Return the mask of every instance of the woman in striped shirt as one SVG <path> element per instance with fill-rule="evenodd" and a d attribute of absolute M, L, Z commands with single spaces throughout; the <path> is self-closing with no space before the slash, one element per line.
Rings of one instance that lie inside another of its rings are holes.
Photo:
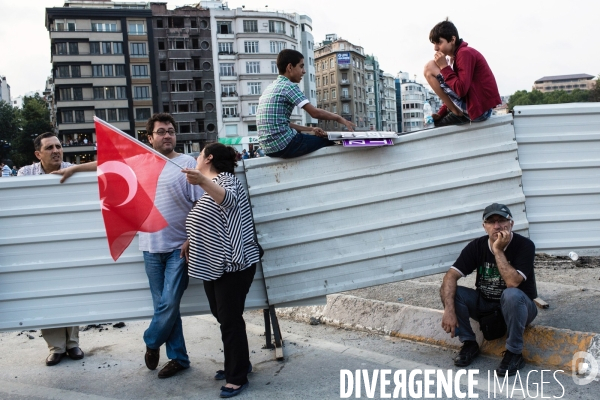
<path fill-rule="evenodd" d="M 243 187 L 234 174 L 234 169 L 237 165 L 235 149 L 219 143 L 213 143 L 206 146 L 199 155 L 196 169 L 183 169 L 189 183 L 199 185 L 206 191 L 189 213 L 186 224 L 189 246 L 187 254 L 189 276 L 203 281 L 211 312 L 220 324 L 225 356 L 224 371 L 217 371 L 216 379 L 226 379 L 226 385 L 221 388 L 221 397 L 232 397 L 238 394 L 248 386 L 247 374 L 251 369 L 247 339 L 243 314 L 245 299 L 251 285 L 259 258 L 259 249 L 254 237 L 254 227 L 249 202 Z"/>

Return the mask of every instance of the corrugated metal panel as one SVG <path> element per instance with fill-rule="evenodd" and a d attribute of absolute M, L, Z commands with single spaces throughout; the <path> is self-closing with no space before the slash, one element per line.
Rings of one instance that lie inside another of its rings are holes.
<path fill-rule="evenodd" d="M 136 239 L 115 264 L 110 256 L 99 206 L 97 181 L 94 173 L 77 174 L 60 186 L 56 176 L 37 176 L 0 179 L 0 224 L 1 228 L 0 245 L 0 330 L 24 329 L 151 318 L 153 308 L 143 261 Z M 185 315 L 210 313 L 201 281 L 192 279 L 181 303 L 181 312 Z M 259 268 L 246 302 L 247 308 L 265 308 L 267 302 L 262 272 Z"/>
<path fill-rule="evenodd" d="M 527 217 L 530 223 L 530 236 L 535 243 L 537 250 L 555 254 L 567 254 L 570 250 L 585 255 L 600 255 L 600 103 L 576 103 L 565 104 L 515 107 L 514 127 L 519 147 L 518 152 L 523 175 L 523 189 L 526 196 Z"/>
<path fill-rule="evenodd" d="M 493 201 L 508 204 L 516 218 L 515 230 L 527 234 L 528 223 L 524 211 L 525 200 L 521 187 L 521 171 L 517 159 L 517 145 L 512 124 L 512 115 L 491 118 L 483 123 L 423 131 L 400 137 L 394 147 L 349 149 L 338 146 L 327 148 L 299 159 L 285 160 L 264 158 L 245 161 L 246 174 L 259 240 L 265 251 L 263 266 L 269 303 L 280 305 L 342 291 L 402 280 L 445 271 L 454 262 L 460 251 L 469 240 L 484 234 L 481 223 L 482 209 Z"/>

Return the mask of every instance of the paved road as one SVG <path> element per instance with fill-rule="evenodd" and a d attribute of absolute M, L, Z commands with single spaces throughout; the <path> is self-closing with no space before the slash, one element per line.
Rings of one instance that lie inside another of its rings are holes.
<path fill-rule="evenodd" d="M 157 371 L 148 371 L 144 364 L 144 345 L 141 337 L 147 321 L 130 322 L 122 329 L 109 328 L 101 332 L 95 329 L 81 333 L 81 343 L 87 357 L 82 361 L 63 360 L 58 366 L 46 367 L 43 362 L 46 355 L 45 343 L 38 332 L 32 333 L 33 340 L 14 332 L 0 333 L 0 399 L 33 399 L 87 400 L 98 399 L 216 399 L 222 383 L 213 380 L 214 371 L 222 368 L 222 351 L 218 327 L 211 316 L 184 317 L 184 332 L 193 367 L 177 376 L 166 380 L 156 379 Z M 251 387 L 237 398 L 244 399 L 340 399 L 340 370 L 366 370 L 371 379 L 375 370 L 406 371 L 407 377 L 413 369 L 455 370 L 452 364 L 453 351 L 438 347 L 418 344 L 409 341 L 319 325 L 313 326 L 280 319 L 286 345 L 284 362 L 275 361 L 273 351 L 262 349 L 264 341 L 261 312 L 250 312 L 246 314 L 254 371 L 250 376 Z M 553 396 L 569 399 L 598 399 L 600 385 L 597 381 L 585 386 L 576 386 L 569 375 L 547 371 L 544 375 L 544 397 Z M 471 367 L 479 370 L 478 385 L 472 391 L 481 398 L 488 398 L 488 371 L 495 368 L 500 359 L 481 356 Z M 528 388 L 530 397 L 542 398 L 539 390 L 541 379 L 540 368 L 527 367 L 521 376 L 523 388 Z M 510 393 L 513 398 L 524 398 L 518 383 L 513 393 L 514 379 L 510 379 Z M 381 398 L 379 379 L 373 398 Z M 497 398 L 506 398 L 506 385 L 501 396 L 497 387 Z M 361 398 L 367 398 L 364 383 L 361 387 Z M 387 387 L 387 393 L 393 393 L 394 383 Z M 407 392 L 405 398 L 422 398 Z M 423 375 L 417 375 L 416 382 L 423 383 Z M 452 396 L 440 398 L 459 398 L 453 390 Z M 166 360 L 163 348 L 161 364 Z M 437 385 L 434 383 L 432 391 L 435 395 Z M 466 391 L 467 387 L 463 384 L 459 390 Z M 357 398 L 354 391 L 349 398 Z"/>

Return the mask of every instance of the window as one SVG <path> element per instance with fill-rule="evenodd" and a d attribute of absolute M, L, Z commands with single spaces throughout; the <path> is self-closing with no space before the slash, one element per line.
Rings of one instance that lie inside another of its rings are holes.
<path fill-rule="evenodd" d="M 258 61 L 253 61 L 249 62 L 246 62 L 246 73 L 251 74 L 256 74 L 260 73 L 260 62 Z"/>
<path fill-rule="evenodd" d="M 244 20 L 243 23 L 243 31 L 246 32 L 258 32 L 258 25 L 257 20 Z"/>
<path fill-rule="evenodd" d="M 61 55 L 67 54 L 67 43 L 63 43 L 65 42 L 61 43 L 56 43 L 56 54 Z"/>
<path fill-rule="evenodd" d="M 171 28 L 184 28 L 184 18 L 182 17 L 169 17 L 168 20 L 168 27 Z"/>
<path fill-rule="evenodd" d="M 260 95 L 261 93 L 261 83 L 259 82 L 249 82 L 248 85 L 248 94 L 253 95 Z"/>
<path fill-rule="evenodd" d="M 100 118 L 101 119 L 106 120 L 106 110 L 102 109 L 95 109 L 95 113 L 96 117 Z"/>
<path fill-rule="evenodd" d="M 130 21 L 128 25 L 129 27 L 129 34 L 132 35 L 144 35 L 145 33 L 144 25 L 143 21 Z"/>
<path fill-rule="evenodd" d="M 99 99 L 104 99 L 104 88 L 102 87 L 94 87 L 93 89 L 93 93 L 94 99 L 98 100 Z"/>
<path fill-rule="evenodd" d="M 148 76 L 148 66 L 146 65 L 132 65 L 132 76 L 137 77 L 144 77 Z"/>
<path fill-rule="evenodd" d="M 336 91 L 337 90 L 333 89 L 331 91 L 331 97 L 332 99 L 336 99 Z"/>
<path fill-rule="evenodd" d="M 233 33 L 232 28 L 232 23 L 229 21 L 217 21 L 217 33 L 220 34 L 229 34 Z"/>
<path fill-rule="evenodd" d="M 72 100 L 71 91 L 70 87 L 65 89 L 59 89 L 59 100 L 63 101 L 67 101 Z"/>
<path fill-rule="evenodd" d="M 72 42 L 70 43 L 69 44 L 69 54 L 74 55 L 75 55 L 79 54 L 78 47 L 78 43 L 74 43 Z"/>
<path fill-rule="evenodd" d="M 99 77 L 103 76 L 102 69 L 102 65 L 92 65 L 92 76 L 95 77 Z"/>
<path fill-rule="evenodd" d="M 111 42 L 101 42 L 102 55 L 103 54 L 111 54 Z"/>
<path fill-rule="evenodd" d="M 197 29 L 198 25 L 197 23 L 197 19 L 195 18 L 191 18 L 190 21 L 190 27 L 194 29 Z"/>
<path fill-rule="evenodd" d="M 135 119 L 140 121 L 147 120 L 150 118 L 151 114 L 151 109 L 149 108 L 137 108 L 135 111 Z"/>
<path fill-rule="evenodd" d="M 128 109 L 124 108 L 122 109 L 118 109 L 118 115 L 119 121 L 127 121 L 129 120 L 128 115 Z"/>
<path fill-rule="evenodd" d="M 245 53 L 259 53 L 259 42 L 257 41 L 246 41 L 248 42 L 244 42 L 244 45 Z"/>
<path fill-rule="evenodd" d="M 271 41 L 270 44 L 270 49 L 271 53 L 278 53 L 282 51 L 282 50 L 286 48 L 286 42 L 282 41 Z"/>
<path fill-rule="evenodd" d="M 69 76 L 69 66 L 58 66 L 57 69 L 58 76 L 64 78 L 68 78 Z"/>
<path fill-rule="evenodd" d="M 161 60 L 160 62 L 159 60 L 159 70 L 162 71 L 167 71 L 167 65 L 165 60 Z"/>
<path fill-rule="evenodd" d="M 150 97 L 149 91 L 149 87 L 147 86 L 135 86 L 134 89 L 134 98 L 137 99 L 149 99 Z"/>
<path fill-rule="evenodd" d="M 116 32 L 117 30 L 117 26 L 116 22 L 112 22 L 108 23 L 92 23 L 92 31 L 97 32 Z"/>
<path fill-rule="evenodd" d="M 147 55 L 146 50 L 146 43 L 131 43 L 131 55 L 139 57 L 140 56 L 145 56 Z"/>
<path fill-rule="evenodd" d="M 184 60 L 177 60 L 173 62 L 173 64 L 174 68 L 171 70 L 187 70 L 187 62 Z"/>
<path fill-rule="evenodd" d="M 346 114 L 349 114 L 350 113 L 350 109 L 349 104 L 345 103 L 342 106 L 342 112 Z"/>
<path fill-rule="evenodd" d="M 219 50 L 219 54 L 233 54 L 233 42 L 221 42 L 218 44 Z"/>
<path fill-rule="evenodd" d="M 175 39 L 169 41 L 170 47 L 170 49 L 185 49 L 185 44 L 184 39 Z"/>
<path fill-rule="evenodd" d="M 113 70 L 113 65 L 104 65 L 104 76 L 109 77 L 110 77 L 114 75 Z"/>
<path fill-rule="evenodd" d="M 90 47 L 90 54 L 101 54 L 100 49 L 100 43 L 98 42 L 91 42 L 89 43 Z"/>
<path fill-rule="evenodd" d="M 276 74 L 278 74 L 278 68 L 276 62 L 277 61 L 271 61 L 271 73 Z"/>
<path fill-rule="evenodd" d="M 249 103 L 249 115 L 256 115 L 258 107 L 258 103 Z"/>
<path fill-rule="evenodd" d="M 232 63 L 221 63 L 220 66 L 220 76 L 235 76 L 234 68 L 234 64 Z"/>
<path fill-rule="evenodd" d="M 222 96 L 226 97 L 229 96 L 237 96 L 236 87 L 236 85 L 234 84 L 224 84 L 220 87 L 222 87 Z"/>
<path fill-rule="evenodd" d="M 231 117 L 235 117 L 238 115 L 237 112 L 237 105 L 235 104 L 231 105 L 224 105 L 223 108 L 223 116 L 224 118 Z"/>
<path fill-rule="evenodd" d="M 115 76 L 125 76 L 125 65 L 115 65 Z"/>
<path fill-rule="evenodd" d="M 81 88 L 73 88 L 73 99 L 76 100 L 83 100 L 83 89 Z"/>
<path fill-rule="evenodd" d="M 117 109 L 107 109 L 107 121 L 112 122 L 117 121 Z"/>
<path fill-rule="evenodd" d="M 276 33 L 285 34 L 285 26 L 284 22 L 270 20 L 269 23 L 269 32 L 274 33 Z"/>
<path fill-rule="evenodd" d="M 293 38 L 295 38 L 295 27 L 291 25 L 290 26 L 290 36 Z"/>
<path fill-rule="evenodd" d="M 106 87 L 105 90 L 105 98 L 108 99 L 115 99 L 115 87 Z"/>
<path fill-rule="evenodd" d="M 113 53 L 116 54 L 123 54 L 123 47 L 122 42 L 114 42 L 112 43 L 113 47 Z"/>
<path fill-rule="evenodd" d="M 126 99 L 127 97 L 127 91 L 125 86 L 118 86 L 120 87 L 116 87 L 116 91 L 117 99 Z"/>
<path fill-rule="evenodd" d="M 161 50 L 165 50 L 166 48 L 166 44 L 164 40 L 158 40 L 158 49 Z"/>
<path fill-rule="evenodd" d="M 156 22 L 156 27 L 159 28 L 163 28 L 163 20 L 161 19 L 157 19 Z"/>
<path fill-rule="evenodd" d="M 69 111 L 62 111 L 61 114 L 62 122 L 65 123 L 72 123 L 73 121 L 73 114 L 72 110 L 67 110 Z"/>
<path fill-rule="evenodd" d="M 72 66 L 71 67 L 71 76 L 74 77 L 81 77 L 81 70 L 79 65 L 74 65 Z M 68 75 L 68 72 L 67 73 Z"/>
<path fill-rule="evenodd" d="M 76 110 L 75 113 L 75 122 L 78 123 L 83 123 L 85 122 L 85 118 L 84 111 L 82 110 Z"/>
<path fill-rule="evenodd" d="M 331 84 L 335 84 L 334 74 L 331 74 L 330 77 L 330 82 Z"/>

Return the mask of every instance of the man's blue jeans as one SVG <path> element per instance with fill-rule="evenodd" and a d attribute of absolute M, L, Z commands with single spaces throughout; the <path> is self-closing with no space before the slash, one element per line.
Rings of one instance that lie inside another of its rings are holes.
<path fill-rule="evenodd" d="M 517 288 L 507 288 L 502 293 L 500 303 L 502 312 L 506 322 L 508 335 L 506 341 L 506 349 L 516 354 L 521 354 L 523 347 L 523 334 L 525 327 L 531 323 L 537 315 L 537 309 L 535 304 L 524 292 Z M 493 310 L 498 303 L 489 301 L 479 296 L 476 290 L 458 285 L 456 292 L 455 299 L 455 308 L 459 326 L 456 331 L 461 342 L 468 340 L 475 340 L 476 338 L 470 324 L 469 317 L 477 320 L 478 312 L 477 302 L 479 297 L 479 311 L 484 312 Z"/>
<path fill-rule="evenodd" d="M 334 142 L 330 141 L 326 138 L 320 137 L 319 136 L 297 133 L 283 150 L 272 153 L 267 153 L 267 156 L 288 159 L 297 157 L 311 153 L 321 148 L 334 145 Z"/>
<path fill-rule="evenodd" d="M 190 364 L 186 349 L 180 313 L 180 302 L 189 281 L 186 265 L 185 258 L 180 258 L 180 249 L 165 253 L 157 253 L 143 252 L 145 267 L 148 278 L 153 301 L 154 313 L 152 320 L 148 328 L 144 333 L 144 340 L 147 346 L 152 349 L 159 349 L 161 345 L 166 343 L 166 351 L 168 359 L 175 360 L 184 367 L 188 368 Z"/>

